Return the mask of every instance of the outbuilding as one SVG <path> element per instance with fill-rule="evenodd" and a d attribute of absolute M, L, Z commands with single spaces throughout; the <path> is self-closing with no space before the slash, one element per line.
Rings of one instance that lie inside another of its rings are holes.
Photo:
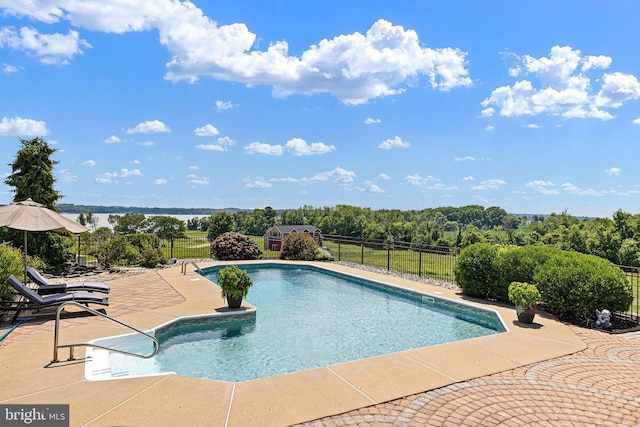
<path fill-rule="evenodd" d="M 313 238 L 319 246 L 322 246 L 323 240 L 322 234 L 320 229 L 311 225 L 277 225 L 268 229 L 264 236 L 264 240 L 265 250 L 280 251 L 282 248 L 282 243 L 287 236 L 292 233 L 303 233 L 307 234 Z"/>

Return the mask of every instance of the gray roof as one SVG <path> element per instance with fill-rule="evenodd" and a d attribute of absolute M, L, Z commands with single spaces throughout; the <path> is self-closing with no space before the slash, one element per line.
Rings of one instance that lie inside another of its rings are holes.
<path fill-rule="evenodd" d="M 294 231 L 298 232 L 302 232 L 306 231 L 309 233 L 322 232 L 318 228 L 312 225 L 277 225 L 273 227 L 278 229 L 282 234 L 286 234 L 290 233 Z"/>

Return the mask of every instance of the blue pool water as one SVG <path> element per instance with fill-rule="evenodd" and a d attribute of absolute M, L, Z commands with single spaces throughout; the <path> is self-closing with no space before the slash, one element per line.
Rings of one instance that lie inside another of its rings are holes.
<path fill-rule="evenodd" d="M 110 356 L 113 375 L 120 370 L 130 375 L 176 371 L 180 375 L 236 382 L 244 381 L 401 351 L 503 332 L 503 325 L 495 313 L 437 298 L 398 290 L 390 286 L 310 266 L 255 264 L 242 266 L 254 281 L 247 299 L 258 311 L 228 319 L 211 318 L 163 328 L 155 333 L 161 343 L 160 352 L 153 359 L 145 360 L 114 354 Z M 204 276 L 215 283 L 219 267 L 204 270 Z"/>

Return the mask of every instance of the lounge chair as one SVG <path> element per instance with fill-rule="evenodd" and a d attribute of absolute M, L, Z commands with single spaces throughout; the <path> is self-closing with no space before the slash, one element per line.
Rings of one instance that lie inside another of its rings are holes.
<path fill-rule="evenodd" d="M 13 275 L 9 275 L 6 280 L 24 299 L 23 301 L 13 301 L 14 305 L 8 309 L 17 311 L 11 322 L 15 322 L 20 313 L 25 309 L 30 308 L 40 309 L 42 308 L 56 306 L 69 301 L 75 301 L 85 305 L 90 304 L 97 304 L 107 306 L 109 305 L 107 298 L 88 292 L 72 292 L 60 293 L 42 296 L 27 286 Z"/>
<path fill-rule="evenodd" d="M 38 285 L 37 293 L 41 295 L 46 295 L 56 293 L 74 292 L 78 291 L 93 292 L 110 293 L 110 286 L 104 283 L 92 282 L 81 282 L 62 284 L 54 284 L 50 282 L 37 271 L 34 268 L 30 267 L 26 270 L 26 275 Z"/>

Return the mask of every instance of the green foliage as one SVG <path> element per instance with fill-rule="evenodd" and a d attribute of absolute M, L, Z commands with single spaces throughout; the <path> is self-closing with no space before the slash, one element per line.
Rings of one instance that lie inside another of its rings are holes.
<path fill-rule="evenodd" d="M 0 247 L 0 299 L 7 300 L 12 299 L 14 292 L 12 288 L 6 283 L 5 279 L 11 274 L 12 274 L 19 278 L 23 278 L 24 272 L 24 265 L 22 253 L 19 250 L 12 248 L 9 245 L 3 244 Z"/>
<path fill-rule="evenodd" d="M 39 137 L 29 140 L 19 139 L 22 147 L 17 153 L 15 160 L 11 165 L 12 172 L 5 180 L 5 184 L 14 187 L 14 201 L 21 201 L 29 198 L 44 205 L 49 209 L 56 210 L 56 201 L 62 197 L 54 188 L 55 179 L 53 170 L 58 161 L 51 160 L 51 156 L 58 151 L 50 147 L 48 143 Z"/>
<path fill-rule="evenodd" d="M 176 218 L 168 216 L 153 216 L 147 220 L 148 228 L 147 232 L 155 233 L 160 239 L 164 239 L 170 241 L 185 237 L 186 227 L 184 222 Z"/>
<path fill-rule="evenodd" d="M 228 212 L 218 212 L 210 217 L 208 232 L 208 240 L 213 241 L 220 236 L 226 233 L 235 231 L 236 225 L 234 215 Z"/>
<path fill-rule="evenodd" d="M 283 242 L 280 257 L 281 259 L 290 260 L 308 260 L 306 261 L 314 260 L 315 255 L 315 251 L 318 246 L 314 239 L 306 233 L 295 233 L 295 232 L 288 235 Z"/>
<path fill-rule="evenodd" d="M 147 219 L 146 219 L 144 214 L 134 213 L 127 213 L 123 215 L 109 215 L 108 220 L 110 224 L 112 224 L 114 232 L 127 235 L 130 234 L 143 233 L 147 231 L 148 225 Z"/>
<path fill-rule="evenodd" d="M 219 260 L 246 260 L 257 259 L 262 255 L 262 251 L 255 242 L 254 240 L 247 236 L 234 232 L 228 232 L 219 236 L 211 243 L 210 247 L 212 256 Z"/>
<path fill-rule="evenodd" d="M 495 292 L 492 288 L 501 281 L 500 269 L 498 263 L 498 258 L 499 252 L 498 247 L 487 243 L 477 243 L 464 248 L 461 252 L 454 267 L 454 271 L 456 282 L 462 289 L 464 294 L 470 296 L 490 299 L 495 297 Z"/>
<path fill-rule="evenodd" d="M 236 298 L 244 298 L 248 293 L 249 289 L 254 283 L 246 271 L 241 269 L 235 265 L 231 265 L 219 270 L 217 282 L 221 289 L 221 294 L 223 298 L 230 296 Z"/>
<path fill-rule="evenodd" d="M 328 261 L 332 259 L 332 257 L 331 253 L 328 249 L 320 247 L 316 247 L 314 253 L 314 260 L 323 261 Z"/>
<path fill-rule="evenodd" d="M 142 267 L 149 268 L 154 268 L 160 264 L 164 264 L 168 261 L 164 257 L 163 253 L 159 249 L 150 247 L 145 247 L 140 253 L 140 258 L 139 262 Z"/>
<path fill-rule="evenodd" d="M 626 311 L 633 300 L 632 288 L 621 269 L 607 261 L 596 256 L 564 251 L 553 256 L 537 269 L 534 275 L 534 280 L 541 294 L 543 300 L 554 312 L 567 321 L 581 323 L 587 323 L 594 315 L 596 309 L 607 309 L 611 311 Z"/>
<path fill-rule="evenodd" d="M 517 282 L 513 281 L 508 288 L 508 295 L 509 301 L 518 306 L 526 308 L 530 308 L 537 304 L 541 297 L 540 293 L 535 285 L 524 282 Z"/>
<path fill-rule="evenodd" d="M 127 266 L 138 265 L 140 260 L 140 252 L 138 248 L 130 243 L 125 236 L 119 238 L 104 242 L 99 246 L 92 253 L 97 259 L 100 264 L 106 268 L 110 268 L 114 265 L 122 265 Z"/>

